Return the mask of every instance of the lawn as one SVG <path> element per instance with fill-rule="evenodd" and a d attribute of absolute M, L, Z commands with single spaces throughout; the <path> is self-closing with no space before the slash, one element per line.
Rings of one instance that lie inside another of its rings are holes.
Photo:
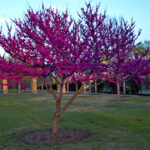
<path fill-rule="evenodd" d="M 69 143 L 61 145 L 52 145 L 46 146 L 40 145 L 36 146 L 32 145 L 27 145 L 23 143 L 19 143 L 17 140 L 20 136 L 27 132 L 43 129 L 51 129 L 53 116 L 53 113 L 55 109 L 55 102 L 52 96 L 45 92 L 38 94 L 16 94 L 0 95 L 0 149 L 5 150 L 150 150 L 150 96 L 133 96 L 121 97 L 121 99 L 127 101 L 119 101 L 121 102 L 113 101 L 117 99 L 117 95 L 113 94 L 85 95 L 87 96 L 79 95 L 76 99 L 66 112 L 61 116 L 60 121 L 60 128 L 76 129 L 86 131 L 92 132 L 93 136 L 89 139 L 74 143 Z M 62 104 L 63 106 L 72 94 L 65 94 Z"/>

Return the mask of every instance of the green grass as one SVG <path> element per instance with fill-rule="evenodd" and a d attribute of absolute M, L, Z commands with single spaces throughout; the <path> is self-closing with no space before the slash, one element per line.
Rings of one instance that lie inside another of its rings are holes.
<path fill-rule="evenodd" d="M 52 124 L 53 114 L 55 110 L 55 102 L 52 96 L 47 93 L 43 93 L 39 94 L 16 94 L 0 95 L 0 150 L 56 150 L 150 150 L 150 97 L 146 96 L 135 96 L 121 97 L 121 99 L 125 99 L 128 101 L 122 101 L 118 102 L 113 100 L 117 100 L 117 95 L 113 94 L 86 95 L 86 96 L 81 95 L 77 97 L 75 101 L 70 106 L 66 112 L 61 116 L 60 121 L 60 128 L 78 129 L 91 132 L 95 135 L 89 139 L 84 140 L 76 143 L 70 143 L 62 145 L 36 146 L 23 144 L 18 142 L 17 139 L 18 137 L 27 132 L 32 131 L 39 129 L 51 129 Z M 63 100 L 62 105 L 66 105 L 65 104 L 71 95 L 72 94 L 65 95 Z"/>

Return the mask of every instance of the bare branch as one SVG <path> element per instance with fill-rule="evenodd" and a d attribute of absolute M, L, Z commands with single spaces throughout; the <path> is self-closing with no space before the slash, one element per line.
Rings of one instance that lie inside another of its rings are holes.
<path fill-rule="evenodd" d="M 58 98 L 55 92 L 52 87 L 52 83 L 51 78 L 50 76 L 50 82 L 49 87 L 50 85 L 50 91 L 48 88 L 47 83 L 44 79 L 44 84 L 46 87 L 47 92 L 48 92 L 53 95 L 55 100 L 58 101 Z"/>
<path fill-rule="evenodd" d="M 67 103 L 56 115 L 59 116 L 67 109 L 77 96 L 82 92 L 84 85 L 84 83 L 82 83 L 82 86 L 80 88 L 72 97 Z"/>

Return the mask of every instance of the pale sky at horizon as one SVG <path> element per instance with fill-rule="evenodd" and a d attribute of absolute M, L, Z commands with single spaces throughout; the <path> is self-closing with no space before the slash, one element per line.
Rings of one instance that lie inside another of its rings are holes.
<path fill-rule="evenodd" d="M 142 32 L 138 40 L 144 42 L 144 40 L 150 40 L 150 12 L 150 0 L 100 0 L 92 0 L 92 6 L 94 6 L 100 2 L 101 2 L 101 12 L 103 12 L 106 8 L 107 14 L 111 17 L 115 17 L 120 18 L 118 17 L 123 16 L 126 20 L 130 22 L 131 18 L 136 22 L 136 29 L 135 27 L 136 33 L 137 33 L 139 29 L 142 29 Z M 76 18 L 77 16 L 77 11 L 79 11 L 81 7 L 85 7 L 85 2 L 89 2 L 89 0 L 0 0 L 0 25 L 5 26 L 5 22 L 5 20 L 9 21 L 9 18 L 13 18 L 12 19 L 20 17 L 21 18 L 28 7 L 30 4 L 33 9 L 38 9 L 42 6 L 42 1 L 47 8 L 51 5 L 56 8 L 61 9 L 69 8 L 71 15 Z M 0 50 L 0 54 L 4 53 L 3 52 L 1 47 Z M 5 29 L 5 27 L 4 26 L 4 31 Z"/>

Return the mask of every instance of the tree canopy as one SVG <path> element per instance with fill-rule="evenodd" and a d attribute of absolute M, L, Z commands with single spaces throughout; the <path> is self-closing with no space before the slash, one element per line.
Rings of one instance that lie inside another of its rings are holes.
<path fill-rule="evenodd" d="M 93 8 L 89 2 L 85 8 L 81 8 L 81 12 L 78 13 L 79 17 L 77 21 L 70 16 L 67 10 L 62 12 L 51 7 L 47 8 L 43 4 L 41 9 L 36 11 L 29 7 L 23 18 L 16 19 L 12 20 L 15 26 L 15 33 L 12 33 L 12 27 L 8 25 L 8 35 L 3 34 L 1 28 L 0 35 L 0 44 L 9 55 L 14 58 L 15 62 L 2 60 L 0 71 L 1 78 L 8 77 L 13 77 L 8 73 L 12 72 L 14 77 L 32 76 L 38 76 L 45 82 L 45 77 L 50 77 L 50 90 L 47 86 L 47 91 L 54 95 L 56 102 L 56 110 L 53 125 L 53 133 L 58 133 L 58 124 L 60 116 L 83 90 L 83 83 L 81 87 L 66 104 L 62 109 L 60 105 L 62 98 L 62 86 L 66 83 L 66 79 L 69 78 L 69 82 L 80 82 L 84 83 L 87 81 L 105 78 L 111 79 L 112 82 L 118 82 L 120 78 L 127 79 L 132 78 L 136 78 L 145 74 L 149 73 L 149 60 L 143 59 L 149 50 L 145 51 L 141 57 L 135 54 L 129 55 L 135 46 L 135 42 L 140 34 L 140 30 L 136 36 L 134 31 L 135 23 L 132 19 L 130 23 L 123 18 L 119 21 L 110 19 L 107 23 L 105 20 L 106 18 L 106 12 L 100 14 L 100 4 Z M 52 88 L 52 78 L 54 78 L 61 87 L 59 96 L 58 97 Z M 134 67 L 135 63 L 137 67 Z"/>

